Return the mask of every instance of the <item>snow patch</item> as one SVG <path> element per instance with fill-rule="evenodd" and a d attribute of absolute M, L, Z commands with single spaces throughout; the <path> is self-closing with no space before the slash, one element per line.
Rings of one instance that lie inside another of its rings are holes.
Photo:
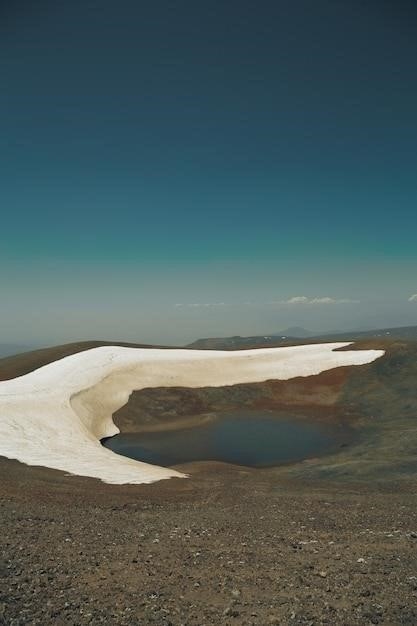
<path fill-rule="evenodd" d="M 370 363 L 384 354 L 384 350 L 333 351 L 351 344 L 341 342 L 237 351 L 233 352 L 177 349 L 173 350 L 132 348 L 116 346 L 105 346 L 74 354 L 44 366 L 26 375 L 0 383 L 0 455 L 31 465 L 51 468 L 82 476 L 94 477 L 108 483 L 121 484 L 151 483 L 162 479 L 187 476 L 172 469 L 160 467 L 122 457 L 103 447 L 99 440 L 119 432 L 112 419 L 113 413 L 127 402 L 131 391 L 150 387 L 165 387 L 176 386 L 193 387 L 218 386 L 259 382 L 272 379 L 285 380 L 300 376 L 311 376 L 336 367 Z"/>

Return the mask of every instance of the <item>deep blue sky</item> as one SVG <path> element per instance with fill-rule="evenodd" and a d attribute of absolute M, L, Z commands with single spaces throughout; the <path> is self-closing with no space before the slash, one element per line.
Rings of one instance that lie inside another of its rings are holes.
<path fill-rule="evenodd" d="M 54 343 L 83 337 L 175 343 L 207 335 L 267 333 L 298 323 L 316 330 L 417 323 L 417 281 L 417 11 L 412 2 L 305 0 L 294 2 L 164 2 L 56 0 L 36 3 L 5 2 L 0 10 L 0 208 L 1 212 L 0 271 L 1 289 L 0 342 Z M 294 296 L 311 299 L 291 301 Z"/>

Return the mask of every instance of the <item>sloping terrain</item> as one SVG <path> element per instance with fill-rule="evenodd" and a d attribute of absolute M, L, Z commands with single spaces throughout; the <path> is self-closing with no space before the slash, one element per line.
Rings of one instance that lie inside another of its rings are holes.
<path fill-rule="evenodd" d="M 57 360 L 76 353 L 102 346 L 107 346 L 116 345 L 124 347 L 139 348 L 163 348 L 166 346 L 152 346 L 145 344 L 137 344 L 122 342 L 96 341 L 83 341 L 39 349 L 28 352 L 11 355 L 0 359 L 0 380 L 6 380 L 25 375 L 34 370 Z"/>
<path fill-rule="evenodd" d="M 133 392 L 127 404 L 114 414 L 115 421 L 122 431 L 133 432 L 194 424 L 204 415 L 242 408 L 272 410 L 300 417 L 311 417 L 317 420 L 350 424 L 358 434 L 355 444 L 343 449 L 335 456 L 315 460 L 277 471 L 303 476 L 336 476 L 355 479 L 385 480 L 386 476 L 407 478 L 416 471 L 417 431 L 417 343 L 383 338 L 357 342 L 355 349 L 385 349 L 386 355 L 372 364 L 331 370 L 309 378 L 297 378 L 287 381 L 275 381 L 219 387 L 185 388 L 178 387 L 149 389 Z M 15 377 L 63 356 L 102 345 L 103 342 L 84 342 L 29 353 L 0 360 L 0 380 Z"/>
<path fill-rule="evenodd" d="M 357 348 L 384 348 L 387 355 L 373 363 L 356 368 L 342 368 L 329 371 L 307 379 L 299 378 L 288 381 L 270 381 L 263 383 L 231 386 L 214 389 L 150 389 L 134 392 L 128 404 L 115 414 L 115 419 L 122 430 L 135 431 L 165 427 L 175 417 L 183 423 L 192 422 L 196 415 L 235 410 L 242 406 L 246 409 L 270 409 L 295 418 L 309 417 L 323 422 L 348 424 L 358 433 L 354 444 L 340 450 L 337 455 L 314 460 L 276 471 L 298 476 L 337 477 L 345 479 L 383 481 L 388 478 L 417 476 L 417 342 L 385 340 L 356 343 Z"/>
<path fill-rule="evenodd" d="M 115 454 L 100 444 L 100 439 L 115 435 L 119 432 L 112 419 L 113 412 L 126 404 L 132 391 L 145 388 L 185 386 L 196 389 L 204 385 L 213 387 L 266 381 L 271 378 L 284 381 L 299 377 L 310 378 L 322 372 L 343 366 L 357 366 L 369 363 L 384 355 L 384 350 L 350 350 L 350 343 L 325 343 L 309 345 L 245 351 L 204 351 L 180 349 L 173 350 L 132 348 L 117 346 L 103 346 L 79 352 L 57 360 L 20 377 L 0 382 L 0 455 L 32 465 L 40 465 L 82 476 L 91 476 L 112 483 L 147 483 L 166 478 L 184 476 L 173 470 L 125 458 Z"/>
<path fill-rule="evenodd" d="M 190 479 L 164 481 L 149 485 L 110 485 L 0 458 L 1 521 L 0 552 L 0 623 L 17 626 L 29 624 L 140 626 L 266 625 L 327 626 L 414 626 L 417 622 L 416 598 L 417 508 L 416 496 L 417 406 L 417 346 L 414 342 L 376 339 L 359 342 L 358 348 L 385 349 L 387 355 L 371 364 L 328 371 L 311 378 L 192 390 L 183 388 L 145 389 L 132 395 L 128 403 L 114 417 L 123 430 L 164 427 L 169 422 L 191 422 L 207 412 L 236 407 L 274 407 L 301 419 L 305 414 L 316 419 L 348 421 L 359 433 L 354 445 L 341 449 L 339 454 L 281 468 L 258 470 L 211 463 L 199 463 L 177 469 L 192 470 Z M 3 379 L 25 372 L 37 362 L 33 354 L 0 361 L 0 372 Z M 51 350 L 50 361 L 61 354 L 85 348 L 85 344 Z M 37 364 L 45 364 L 49 355 L 43 350 Z"/>
<path fill-rule="evenodd" d="M 32 347 L 16 344 L 0 343 L 0 358 L 2 358 L 20 353 L 24 353 L 30 351 Z"/>

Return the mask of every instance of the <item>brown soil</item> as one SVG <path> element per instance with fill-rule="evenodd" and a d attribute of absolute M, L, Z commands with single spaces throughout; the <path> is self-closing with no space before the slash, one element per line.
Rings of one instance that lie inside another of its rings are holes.
<path fill-rule="evenodd" d="M 213 463 L 197 463 L 180 468 L 191 475 L 187 480 L 174 479 L 146 486 L 113 486 L 47 469 L 27 466 L 0 458 L 1 521 L 0 594 L 0 624 L 79 625 L 87 624 L 180 626 L 227 625 L 356 625 L 377 624 L 414 626 L 417 622 L 416 415 L 417 347 L 408 343 L 385 344 L 389 355 L 372 365 L 359 368 L 343 368 L 308 379 L 199 390 L 142 390 L 116 416 L 124 431 L 131 424 L 139 430 L 142 418 L 147 417 L 147 428 L 178 420 L 187 421 L 207 412 L 239 407 L 291 409 L 294 415 L 351 423 L 360 437 L 359 443 L 329 457 L 280 468 L 258 470 Z M 30 365 L 4 358 L 0 365 L 2 376 Z"/>
<path fill-rule="evenodd" d="M 378 490 L 356 485 L 342 488 L 329 484 L 283 482 L 273 471 L 253 471 L 218 465 L 192 467 L 190 480 L 173 479 L 148 486 L 108 486 L 92 480 L 65 476 L 47 469 L 29 468 L 12 461 L 1 462 L 2 518 L 0 582 L 0 614 L 4 624 L 82 624 L 171 625 L 309 624 L 350 625 L 381 624 L 414 626 L 417 622 L 417 592 L 416 561 L 417 539 L 416 498 L 408 485 L 401 484 Z"/>

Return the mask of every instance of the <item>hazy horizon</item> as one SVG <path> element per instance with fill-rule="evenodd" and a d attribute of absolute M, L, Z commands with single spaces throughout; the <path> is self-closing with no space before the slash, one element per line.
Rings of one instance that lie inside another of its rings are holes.
<path fill-rule="evenodd" d="M 0 100 L 2 175 L 0 190 L 2 221 L 0 253 L 0 344 L 50 345 L 88 339 L 183 345 L 201 337 L 270 334 L 294 325 L 316 332 L 417 325 L 417 140 L 416 7 L 411 3 L 335 3 L 328 0 L 253 4 L 248 2 L 139 5 L 131 0 L 120 3 L 104 0 L 96 8 L 77 0 L 67 5 L 46 0 L 38 6 L 1 8 L 0 32 L 3 94 Z"/>

